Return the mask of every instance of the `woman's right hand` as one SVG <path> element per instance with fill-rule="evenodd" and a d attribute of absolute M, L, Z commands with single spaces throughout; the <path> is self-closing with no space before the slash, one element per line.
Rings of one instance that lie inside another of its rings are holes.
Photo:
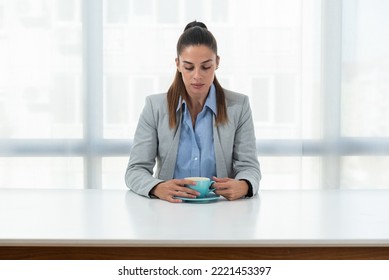
<path fill-rule="evenodd" d="M 174 179 L 165 181 L 155 186 L 149 193 L 159 198 L 173 203 L 178 203 L 183 201 L 177 197 L 196 198 L 201 193 L 184 186 L 187 185 L 194 185 L 197 183 L 193 181 L 185 179 Z"/>

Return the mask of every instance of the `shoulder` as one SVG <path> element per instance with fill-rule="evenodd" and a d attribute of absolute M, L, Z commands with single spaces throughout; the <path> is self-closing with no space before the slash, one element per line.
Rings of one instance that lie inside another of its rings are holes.
<path fill-rule="evenodd" d="M 247 95 L 239 93 L 224 89 L 225 96 L 226 100 L 227 112 L 229 120 L 236 125 L 240 124 L 241 122 L 250 118 L 251 116 L 251 110 L 249 102 L 249 99 Z"/>
<path fill-rule="evenodd" d="M 144 120 L 153 126 L 159 126 L 161 122 L 165 122 L 168 117 L 167 94 L 168 93 L 161 93 L 159 94 L 155 94 L 147 96 L 145 102 L 143 110 L 140 116 L 140 118 Z"/>
<path fill-rule="evenodd" d="M 165 93 L 158 93 L 160 94 L 155 94 L 147 96 L 146 99 L 145 103 L 145 107 L 153 110 L 154 111 L 159 111 L 161 110 L 166 111 L 167 109 L 167 94 Z"/>
<path fill-rule="evenodd" d="M 227 107 L 236 106 L 247 106 L 249 102 L 248 96 L 244 94 L 235 92 L 230 90 L 224 89 L 222 90 L 224 90 L 227 106 Z"/>
<path fill-rule="evenodd" d="M 150 95 L 146 97 L 146 101 L 153 104 L 157 104 L 166 103 L 167 101 L 167 93 L 158 93 L 160 94 L 156 94 Z"/>

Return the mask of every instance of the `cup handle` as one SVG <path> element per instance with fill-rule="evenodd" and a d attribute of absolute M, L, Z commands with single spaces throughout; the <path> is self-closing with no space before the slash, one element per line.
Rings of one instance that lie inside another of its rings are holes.
<path fill-rule="evenodd" d="M 216 182 L 211 180 L 210 183 L 210 185 L 209 190 L 212 191 L 217 190 L 213 187 L 211 186 Z"/>

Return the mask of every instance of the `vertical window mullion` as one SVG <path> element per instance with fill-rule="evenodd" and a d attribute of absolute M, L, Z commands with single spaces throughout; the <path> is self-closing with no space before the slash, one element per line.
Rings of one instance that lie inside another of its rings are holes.
<path fill-rule="evenodd" d="M 321 88 L 323 99 L 323 138 L 325 147 L 323 156 L 322 185 L 323 188 L 338 188 L 340 185 L 340 175 L 341 133 L 340 129 L 341 103 L 341 63 L 342 41 L 342 0 L 326 0 L 322 2 L 322 88 Z"/>
<path fill-rule="evenodd" d="M 102 59 L 103 42 L 102 37 L 103 31 L 102 0 L 83 0 L 83 62 L 84 84 L 83 92 L 84 96 L 84 140 L 85 146 L 84 169 L 84 184 L 85 188 L 102 188 L 102 161 L 100 148 L 102 139 L 103 85 L 103 64 Z"/>

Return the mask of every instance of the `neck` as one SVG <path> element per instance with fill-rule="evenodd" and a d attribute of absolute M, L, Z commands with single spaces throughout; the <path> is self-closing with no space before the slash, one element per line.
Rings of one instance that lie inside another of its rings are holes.
<path fill-rule="evenodd" d="M 197 99 L 189 98 L 189 100 L 187 100 L 187 107 L 190 113 L 192 121 L 193 126 L 194 126 L 196 121 L 197 115 L 201 112 L 203 108 L 205 103 L 205 99 Z"/>

